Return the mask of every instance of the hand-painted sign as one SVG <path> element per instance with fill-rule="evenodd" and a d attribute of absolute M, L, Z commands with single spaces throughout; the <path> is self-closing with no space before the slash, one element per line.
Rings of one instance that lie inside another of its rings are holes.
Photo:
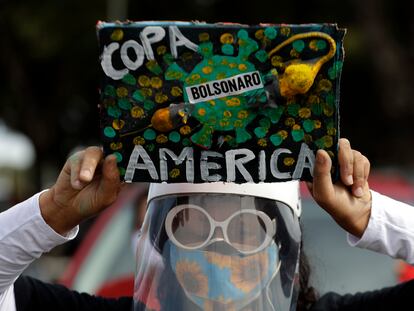
<path fill-rule="evenodd" d="M 103 74 L 100 109 L 101 129 L 105 153 L 117 155 L 120 172 L 125 181 L 176 182 L 195 182 L 230 181 L 240 183 L 247 182 L 278 181 L 294 179 L 311 180 L 316 149 L 326 149 L 334 161 L 333 176 L 337 174 L 337 153 L 339 113 L 339 85 L 343 59 L 342 41 L 345 32 L 333 24 L 287 25 L 264 24 L 253 26 L 234 24 L 214 24 L 183 22 L 141 22 L 111 23 L 99 22 L 97 26 Z"/>

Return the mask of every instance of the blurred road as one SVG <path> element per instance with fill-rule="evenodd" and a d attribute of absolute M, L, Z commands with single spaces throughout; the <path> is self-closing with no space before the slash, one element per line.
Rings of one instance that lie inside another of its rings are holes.
<path fill-rule="evenodd" d="M 333 221 L 330 216 L 309 199 L 304 200 L 302 221 L 303 229 L 304 249 L 309 258 L 312 272 L 311 277 L 312 285 L 321 293 L 333 291 L 343 294 L 382 288 L 396 283 L 395 264 L 396 261 L 387 256 L 349 246 L 346 239 L 346 232 Z"/>

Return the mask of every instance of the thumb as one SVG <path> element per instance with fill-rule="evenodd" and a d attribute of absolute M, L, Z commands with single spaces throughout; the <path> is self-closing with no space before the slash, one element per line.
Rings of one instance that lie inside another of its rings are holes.
<path fill-rule="evenodd" d="M 312 194 L 317 203 L 324 206 L 328 204 L 334 199 L 335 193 L 334 186 L 332 182 L 331 175 L 331 169 L 332 163 L 330 158 L 326 151 L 322 150 L 318 150 L 316 154 L 316 159 L 315 163 L 313 180 Z"/>

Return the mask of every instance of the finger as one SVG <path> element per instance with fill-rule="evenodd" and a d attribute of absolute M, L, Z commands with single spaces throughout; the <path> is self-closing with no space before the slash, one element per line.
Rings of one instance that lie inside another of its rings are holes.
<path fill-rule="evenodd" d="M 369 162 L 366 157 L 361 154 L 360 152 L 356 151 L 354 151 L 354 184 L 352 185 L 352 189 L 353 195 L 357 197 L 361 197 L 364 195 L 364 191 L 365 185 L 367 182 L 367 180 L 369 172 Z"/>
<path fill-rule="evenodd" d="M 95 171 L 103 157 L 103 153 L 101 149 L 99 147 L 93 146 L 95 147 L 89 147 L 85 150 L 84 155 L 82 159 L 81 164 L 79 175 L 79 180 L 84 183 L 90 182 L 93 178 Z"/>
<path fill-rule="evenodd" d="M 101 203 L 106 206 L 114 202 L 118 195 L 120 188 L 121 183 L 118 169 L 117 164 L 117 158 L 113 155 L 108 155 L 104 160 L 102 170 L 102 175 L 98 192 L 98 196 L 101 200 Z"/>
<path fill-rule="evenodd" d="M 353 164 L 354 160 L 353 155 L 353 151 L 351 148 L 350 142 L 346 139 L 342 137 L 339 141 L 338 161 L 339 163 L 341 179 L 344 184 L 348 186 L 352 185 L 354 181 L 353 178 L 353 170 L 354 166 Z"/>
<path fill-rule="evenodd" d="M 316 156 L 316 160 L 313 179 L 312 195 L 318 203 L 324 207 L 332 201 L 335 194 L 334 187 L 332 183 L 331 172 L 330 174 L 332 163 L 330 158 L 326 151 L 322 150 L 318 150 Z"/>
<path fill-rule="evenodd" d="M 82 159 L 83 157 L 84 151 L 80 151 L 70 156 L 66 163 L 65 168 L 66 172 L 70 175 L 70 181 L 73 188 L 79 190 L 82 188 L 82 184 L 80 180 L 79 179 L 79 175 L 81 164 Z"/>

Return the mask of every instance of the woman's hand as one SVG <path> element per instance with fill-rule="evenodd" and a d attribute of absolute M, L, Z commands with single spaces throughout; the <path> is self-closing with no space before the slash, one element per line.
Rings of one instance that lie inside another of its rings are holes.
<path fill-rule="evenodd" d="M 339 139 L 339 145 L 338 158 L 340 170 L 340 180 L 333 185 L 330 172 L 332 165 L 330 157 L 325 150 L 317 150 L 314 172 L 313 183 L 308 183 L 308 187 L 311 194 L 315 200 L 324 210 L 328 212 L 339 225 L 348 232 L 358 237 L 362 236 L 368 224 L 371 210 L 371 194 L 369 190 L 368 179 L 370 168 L 370 164 L 368 159 L 358 151 L 352 149 L 347 139 Z"/>
<path fill-rule="evenodd" d="M 48 190 L 42 193 L 39 200 L 40 204 L 41 213 L 46 222 L 58 233 L 63 234 L 67 232 L 84 220 L 99 213 L 115 201 L 118 195 L 121 185 L 115 156 L 111 155 L 103 159 L 103 153 L 101 149 L 97 147 L 90 147 L 82 151 L 76 153 L 67 160 L 55 184 Z"/>

